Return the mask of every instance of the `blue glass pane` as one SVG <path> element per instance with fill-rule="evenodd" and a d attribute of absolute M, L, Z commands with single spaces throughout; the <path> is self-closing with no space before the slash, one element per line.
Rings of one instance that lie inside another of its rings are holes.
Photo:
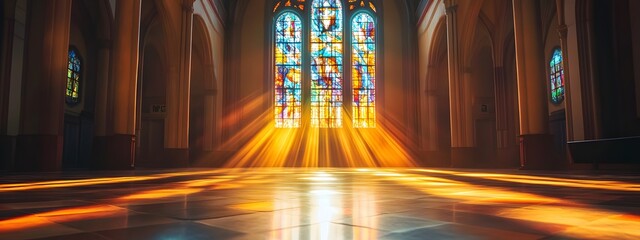
<path fill-rule="evenodd" d="M 563 61 L 562 57 L 562 53 L 560 49 L 555 49 L 551 58 L 550 63 L 550 81 L 551 97 L 551 101 L 556 104 L 561 103 L 564 99 L 564 72 L 562 62 Z"/>
<path fill-rule="evenodd" d="M 68 56 L 69 56 L 68 60 L 67 87 L 65 93 L 68 102 L 76 103 L 79 102 L 79 89 L 80 91 L 79 85 L 81 78 L 81 62 L 80 58 L 78 54 L 73 48 L 68 51 Z"/>

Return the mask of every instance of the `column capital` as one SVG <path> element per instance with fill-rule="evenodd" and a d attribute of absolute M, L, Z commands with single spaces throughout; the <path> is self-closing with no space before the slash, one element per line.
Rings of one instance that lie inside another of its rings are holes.
<path fill-rule="evenodd" d="M 458 6 L 457 4 L 453 4 L 453 5 L 446 6 L 446 15 L 452 15 L 456 14 Z"/>
<path fill-rule="evenodd" d="M 182 3 L 183 11 L 184 11 L 188 13 L 192 13 L 194 12 L 194 8 L 193 5 L 195 1 L 196 0 L 183 0 Z"/>
<path fill-rule="evenodd" d="M 568 28 L 566 24 L 560 24 L 557 28 L 560 39 L 565 40 L 567 39 L 568 32 Z"/>

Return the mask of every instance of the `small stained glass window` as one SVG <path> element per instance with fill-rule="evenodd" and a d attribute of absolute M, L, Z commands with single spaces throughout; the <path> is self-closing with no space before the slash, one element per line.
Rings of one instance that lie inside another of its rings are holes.
<path fill-rule="evenodd" d="M 338 128 L 342 127 L 343 75 L 343 14 L 341 0 L 313 0 L 311 7 L 311 34 L 310 38 L 311 60 L 311 125 L 314 127 L 325 128 Z"/>
<path fill-rule="evenodd" d="M 552 103 L 556 104 L 560 104 L 564 100 L 565 94 L 565 83 L 564 76 L 563 61 L 562 52 L 560 48 L 556 48 L 553 52 L 549 65 L 550 69 L 550 81 L 551 99 Z"/>
<path fill-rule="evenodd" d="M 67 71 L 66 92 L 66 103 L 80 103 L 80 87 L 82 68 L 82 61 L 80 56 L 78 52 L 75 48 L 70 48 L 68 52 L 68 67 Z"/>
<path fill-rule="evenodd" d="M 289 12 L 285 12 L 277 18 L 275 29 L 275 119 L 277 128 L 299 128 L 301 124 L 302 100 L 301 84 L 302 78 L 301 60 L 302 50 L 302 23 L 300 19 L 296 14 Z"/>
<path fill-rule="evenodd" d="M 353 17 L 352 24 L 352 69 L 353 103 L 352 113 L 353 115 L 353 124 L 355 128 L 372 128 L 376 127 L 375 96 L 376 51 L 376 29 L 374 19 L 369 13 L 359 13 Z"/>

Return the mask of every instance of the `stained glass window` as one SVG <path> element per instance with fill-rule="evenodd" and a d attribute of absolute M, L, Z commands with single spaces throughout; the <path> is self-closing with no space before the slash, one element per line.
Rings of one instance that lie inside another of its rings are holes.
<path fill-rule="evenodd" d="M 310 126 L 320 128 L 342 128 L 344 79 L 343 66 L 343 50 L 351 44 L 352 54 L 346 56 L 351 63 L 351 80 L 345 84 L 351 84 L 353 125 L 357 128 L 376 128 L 375 98 L 376 70 L 376 24 L 374 15 L 375 7 L 371 1 L 355 1 L 333 0 L 291 1 L 293 0 L 277 1 L 273 12 L 280 12 L 274 23 L 275 30 L 275 125 L 279 128 L 299 128 L 302 124 L 302 112 L 310 113 Z M 343 26 L 350 24 L 344 22 L 343 2 L 353 10 L 346 15 L 354 14 L 350 23 L 352 42 L 344 42 Z M 305 30 L 297 13 L 301 11 L 310 16 L 309 31 Z M 301 57 L 308 53 L 310 57 L 308 64 L 303 66 Z M 365 12 L 353 11 L 357 8 L 371 8 Z M 307 1 L 311 8 L 303 8 Z M 302 100 L 303 94 L 305 99 L 305 108 Z M 278 10 L 282 8 L 291 10 Z M 304 45 L 301 39 L 305 39 Z"/>
<path fill-rule="evenodd" d="M 561 50 L 557 47 L 553 52 L 550 62 L 550 81 L 551 97 L 551 101 L 555 104 L 561 103 L 564 99 L 564 71 L 562 63 L 563 59 Z"/>
<path fill-rule="evenodd" d="M 376 31 L 374 19 L 369 13 L 359 13 L 353 17 L 352 24 L 352 75 L 353 97 L 353 105 L 352 109 L 353 119 L 353 126 L 357 128 L 372 128 L 376 126 L 375 111 L 375 90 L 376 42 Z"/>
<path fill-rule="evenodd" d="M 68 66 L 66 86 L 66 101 L 69 103 L 78 103 L 80 99 L 79 96 L 79 86 L 81 78 L 81 72 L 82 62 L 78 52 L 72 47 L 68 52 Z"/>
<path fill-rule="evenodd" d="M 313 127 L 328 128 L 337 128 L 342 127 L 342 114 L 341 110 L 342 106 L 343 74 L 343 18 L 341 0 L 313 0 L 311 8 L 311 34 L 310 38 L 311 60 L 311 124 Z"/>
<path fill-rule="evenodd" d="M 285 12 L 277 18 L 275 26 L 275 109 L 276 128 L 298 128 L 301 124 L 301 117 L 302 107 L 301 78 L 302 24 L 300 18 L 292 12 Z"/>

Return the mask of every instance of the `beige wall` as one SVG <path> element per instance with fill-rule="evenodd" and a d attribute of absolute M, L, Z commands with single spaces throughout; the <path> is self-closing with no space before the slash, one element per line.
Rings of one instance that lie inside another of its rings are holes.
<path fill-rule="evenodd" d="M 384 95 L 381 102 L 378 103 L 378 111 L 383 111 L 392 120 L 397 123 L 405 123 L 407 116 L 406 96 L 410 89 L 405 89 L 405 82 L 412 79 L 404 79 L 404 72 L 407 62 L 407 56 L 404 55 L 403 49 L 403 45 L 407 40 L 401 37 L 404 36 L 402 18 L 403 14 L 400 1 L 384 1 L 384 18 L 382 23 L 384 26 L 384 33 L 383 37 L 384 47 L 384 59 L 381 65 L 384 71 L 384 75 L 382 79 L 378 79 L 378 86 L 383 88 Z"/>
<path fill-rule="evenodd" d="M 265 53 L 270 50 L 265 48 L 265 28 L 264 20 L 265 8 L 271 8 L 266 6 L 267 1 L 261 0 L 248 0 L 246 11 L 244 12 L 241 24 L 238 30 L 242 32 L 239 41 L 240 50 L 239 57 L 239 72 L 239 79 L 235 80 L 240 82 L 240 99 L 243 100 L 250 97 L 258 96 L 264 92 L 264 85 L 269 77 L 264 76 L 266 64 L 265 61 Z"/>

